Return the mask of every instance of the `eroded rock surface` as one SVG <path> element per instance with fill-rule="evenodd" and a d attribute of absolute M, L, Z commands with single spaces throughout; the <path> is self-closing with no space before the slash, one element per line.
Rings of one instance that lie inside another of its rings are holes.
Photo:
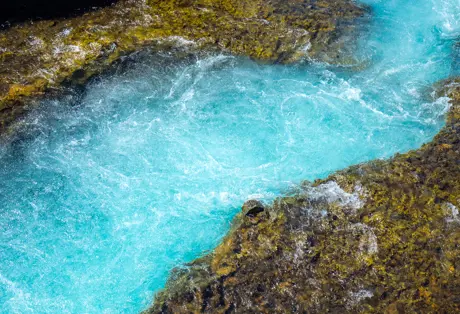
<path fill-rule="evenodd" d="M 288 62 L 306 55 L 328 61 L 340 60 L 340 50 L 349 38 L 357 19 L 365 14 L 365 10 L 350 0 L 273 0 L 269 1 L 261 0 L 248 1 L 244 0 L 121 0 L 116 5 L 72 19 L 57 21 L 44 21 L 14 27 L 0 33 L 0 129 L 7 125 L 27 109 L 27 100 L 38 96 L 54 88 L 59 88 L 64 81 L 84 82 L 91 76 L 99 72 L 121 56 L 147 46 L 155 46 L 163 50 L 175 45 L 190 45 L 199 48 L 219 49 L 272 62 Z"/>
<path fill-rule="evenodd" d="M 306 183 L 292 195 L 279 198 L 264 209 L 265 215 L 247 216 L 244 211 L 235 218 L 234 228 L 213 253 L 198 260 L 185 268 L 174 271 L 166 289 L 157 295 L 154 306 L 145 313 L 311 313 L 456 313 L 460 312 L 460 172 L 460 80 L 444 82 L 444 92 L 452 99 L 446 125 L 433 141 L 417 150 L 396 156 L 390 160 L 365 163 L 334 174 L 327 179 L 313 184 Z"/>

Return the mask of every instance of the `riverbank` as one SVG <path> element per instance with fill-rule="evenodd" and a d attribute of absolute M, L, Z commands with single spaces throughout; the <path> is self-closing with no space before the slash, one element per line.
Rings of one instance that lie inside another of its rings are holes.
<path fill-rule="evenodd" d="M 35 105 L 33 100 L 61 89 L 64 85 L 83 84 L 91 77 L 100 73 L 116 60 L 129 53 L 147 47 L 163 50 L 179 45 L 187 45 L 202 49 L 217 49 L 272 62 L 290 62 L 306 56 L 336 62 L 349 62 L 348 57 L 340 54 L 340 50 L 352 36 L 356 19 L 365 16 L 366 10 L 349 0 L 303 2 L 291 1 L 255 1 L 250 3 L 238 0 L 220 1 L 196 1 L 192 3 L 184 1 L 126 0 L 105 8 L 68 20 L 50 20 L 16 26 L 0 33 L 0 132 Z"/>
<path fill-rule="evenodd" d="M 313 183 L 305 182 L 298 190 L 267 205 L 253 201 L 246 203 L 225 240 L 212 253 L 173 273 L 165 290 L 159 293 L 152 308 L 146 312 L 210 312 L 313 312 L 456 312 L 460 311 L 458 258 L 460 189 L 458 179 L 460 175 L 460 89 L 455 81 L 443 82 L 437 96 L 450 96 L 451 104 L 446 125 L 433 141 L 418 149 L 384 161 L 380 160 L 354 166 Z M 309 7 L 300 6 L 297 1 L 262 3 L 200 1 L 193 5 L 183 1 L 126 1 L 119 5 L 66 21 L 46 21 L 27 26 L 18 26 L 0 35 L 0 92 L 0 118 L 3 131 L 32 107 L 36 99 L 62 91 L 67 86 L 81 85 L 130 52 L 145 48 L 166 50 L 185 45 L 193 49 L 219 49 L 271 62 L 290 62 L 304 56 L 337 62 L 348 62 L 346 57 L 337 56 L 338 49 L 353 31 L 353 22 L 365 12 L 350 2 L 316 2 Z M 92 213 L 85 217 L 91 222 L 98 218 Z M 265 5 L 260 12 L 258 5 Z"/>
<path fill-rule="evenodd" d="M 312 184 L 307 182 L 292 195 L 278 198 L 268 207 L 256 202 L 247 202 L 235 220 L 231 231 L 214 252 L 193 262 L 185 268 L 173 271 L 166 289 L 156 296 L 154 306 L 145 313 L 184 313 L 193 312 L 216 313 L 249 312 L 272 313 L 306 312 L 311 313 L 338 312 L 402 313 L 406 312 L 453 313 L 460 311 L 460 266 L 459 262 L 460 218 L 458 209 L 460 205 L 460 89 L 458 79 L 443 82 L 437 94 L 451 97 L 451 107 L 445 126 L 433 141 L 414 151 L 397 155 L 389 160 L 379 160 L 351 167 Z"/>

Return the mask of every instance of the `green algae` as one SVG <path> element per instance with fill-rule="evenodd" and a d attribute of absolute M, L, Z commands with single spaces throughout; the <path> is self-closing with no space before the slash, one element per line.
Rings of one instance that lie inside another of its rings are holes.
<path fill-rule="evenodd" d="M 458 211 L 460 202 L 460 79 L 442 82 L 438 93 L 451 97 L 451 107 L 445 126 L 433 141 L 414 151 L 397 155 L 389 160 L 379 160 L 354 166 L 312 183 L 306 182 L 290 195 L 278 199 L 255 215 L 247 215 L 247 205 L 235 219 L 232 230 L 214 252 L 175 272 L 164 290 L 156 296 L 154 304 L 146 313 L 323 313 L 327 312 L 338 313 L 458 313 L 460 308 L 460 218 Z"/>
<path fill-rule="evenodd" d="M 103 70 L 122 56 L 146 47 L 155 47 L 160 51 L 175 45 L 184 44 L 200 49 L 218 49 L 271 62 L 289 62 L 305 56 L 341 61 L 336 55 L 345 40 L 341 40 L 342 34 L 349 34 L 354 28 L 357 19 L 365 14 L 365 10 L 349 0 L 319 1 L 307 0 L 275 0 L 269 1 L 223 0 L 122 0 L 115 5 L 71 19 L 39 22 L 17 26 L 0 33 L 0 131 L 28 109 L 29 100 L 55 89 L 59 89 L 64 82 L 75 79 L 82 83 Z"/>

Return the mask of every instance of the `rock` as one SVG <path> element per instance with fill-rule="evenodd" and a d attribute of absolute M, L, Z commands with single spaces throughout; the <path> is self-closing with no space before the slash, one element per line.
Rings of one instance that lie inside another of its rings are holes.
<path fill-rule="evenodd" d="M 279 198 L 265 206 L 253 199 L 245 203 L 242 212 L 236 219 L 249 217 L 246 223 L 236 224 L 207 260 L 209 272 L 188 278 L 172 291 L 168 287 L 159 293 L 153 305 L 146 313 L 402 313 L 460 313 L 459 293 L 460 289 L 460 227 L 451 221 L 460 206 L 460 79 L 444 82 L 446 87 L 444 91 L 453 101 L 445 126 L 432 142 L 415 151 L 397 155 L 388 160 L 373 161 L 340 171 L 323 180 L 319 180 L 302 192 Z M 321 186 L 330 186 L 335 181 L 346 194 L 358 190 L 365 197 L 355 211 L 349 211 L 349 204 L 320 194 L 328 193 Z M 264 212 L 270 212 L 270 219 L 261 219 Z M 438 149 L 443 143 L 449 145 L 449 149 Z M 414 173 L 425 180 L 414 180 Z"/>
<path fill-rule="evenodd" d="M 243 205 L 242 210 L 245 216 L 253 218 L 254 217 L 255 217 L 262 212 L 264 212 L 265 209 L 263 205 L 260 201 L 254 200 L 247 200 Z"/>
<path fill-rule="evenodd" d="M 307 5 L 319 3 L 315 0 L 256 0 L 252 1 L 240 0 L 120 0 L 114 5 L 73 18 L 53 21 L 41 21 L 15 26 L 0 32 L 0 86 L 13 85 L 9 93 L 0 93 L 0 110 L 14 106 L 14 110 L 0 113 L 0 131 L 16 120 L 28 107 L 25 103 L 61 86 L 65 82 L 74 79 L 80 84 L 105 70 L 122 57 L 142 49 L 167 50 L 179 45 L 196 50 L 219 50 L 270 62 L 291 62 L 308 55 L 317 59 L 325 58 L 329 52 L 342 51 L 342 35 L 349 34 L 355 21 L 367 12 L 351 0 L 322 1 L 321 5 Z"/>
<path fill-rule="evenodd" d="M 0 83 L 0 98 L 5 97 L 8 93 L 10 88 L 9 84 L 4 83 Z"/>

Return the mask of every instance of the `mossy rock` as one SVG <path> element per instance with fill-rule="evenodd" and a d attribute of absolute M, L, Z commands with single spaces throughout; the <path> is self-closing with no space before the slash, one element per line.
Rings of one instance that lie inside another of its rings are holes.
<path fill-rule="evenodd" d="M 59 88 L 64 81 L 75 78 L 82 83 L 92 76 L 99 73 L 120 57 L 134 51 L 153 46 L 166 50 L 171 45 L 192 45 L 199 49 L 218 49 L 271 62 L 287 62 L 295 60 L 309 53 L 304 47 L 311 46 L 311 53 L 315 58 L 327 57 L 328 46 L 331 53 L 338 50 L 336 45 L 343 45 L 342 34 L 350 34 L 350 27 L 367 11 L 350 0 L 337 0 L 324 2 L 313 0 L 273 0 L 269 1 L 227 0 L 120 0 L 114 5 L 67 20 L 43 21 L 15 26 L 0 33 L 0 131 L 27 110 L 26 102 L 47 93 L 50 89 Z"/>
<path fill-rule="evenodd" d="M 389 160 L 375 161 L 351 167 L 311 184 L 305 183 L 295 195 L 279 198 L 263 209 L 268 215 L 257 215 L 257 222 L 245 215 L 247 208 L 235 218 L 233 228 L 221 244 L 197 266 L 192 264 L 179 280 L 171 279 L 164 290 L 156 296 L 154 304 L 146 313 L 389 313 L 460 313 L 460 80 L 444 81 L 438 91 L 452 98 L 446 125 L 433 141 L 414 151 L 398 155 Z"/>

